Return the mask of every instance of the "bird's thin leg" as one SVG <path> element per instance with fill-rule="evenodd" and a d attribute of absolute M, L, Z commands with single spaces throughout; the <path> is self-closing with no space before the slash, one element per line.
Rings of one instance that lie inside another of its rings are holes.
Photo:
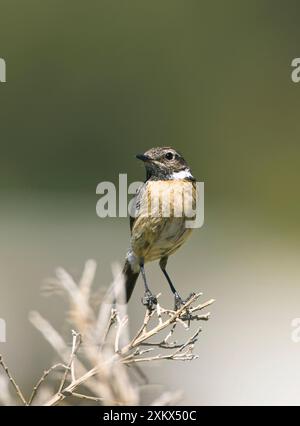
<path fill-rule="evenodd" d="M 166 270 L 166 268 L 168 257 L 162 257 L 160 261 L 160 267 L 163 273 L 167 280 L 173 294 L 174 294 L 175 300 L 175 310 L 177 310 L 183 305 L 187 302 L 194 293 L 193 293 L 189 296 L 187 300 L 183 300 L 177 291 L 172 282 Z"/>
<path fill-rule="evenodd" d="M 174 295 L 175 299 L 175 308 L 176 310 L 180 308 L 180 306 L 184 304 L 184 302 L 177 291 L 172 282 L 166 270 L 166 268 L 168 257 L 162 257 L 160 261 L 160 267 L 163 273 L 167 280 L 171 290 Z"/>
<path fill-rule="evenodd" d="M 140 263 L 140 268 L 144 284 L 145 290 L 144 297 L 142 298 L 142 302 L 146 307 L 147 305 L 148 309 L 152 310 L 157 303 L 157 299 L 156 298 L 152 293 L 148 286 L 146 276 L 144 267 L 144 263 Z"/>

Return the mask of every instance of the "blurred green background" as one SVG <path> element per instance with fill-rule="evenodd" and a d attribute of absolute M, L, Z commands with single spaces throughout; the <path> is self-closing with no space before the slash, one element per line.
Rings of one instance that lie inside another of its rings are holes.
<path fill-rule="evenodd" d="M 300 56 L 299 2 L 295 0 L 161 1 L 36 1 L 0 0 L 0 56 L 7 62 L 7 83 L 0 85 L 0 110 L 1 114 L 0 157 L 0 317 L 6 318 L 8 342 L 0 346 L 21 384 L 29 389 L 51 358 L 48 347 L 27 322 L 28 311 L 34 308 L 49 316 L 59 328 L 62 321 L 63 303 L 42 299 L 39 290 L 44 278 L 51 276 L 56 265 L 61 265 L 78 275 L 85 260 L 91 256 L 99 262 L 97 286 L 107 286 L 111 278 L 110 264 L 116 260 L 122 261 L 129 242 L 128 222 L 124 219 L 99 219 L 96 215 L 96 186 L 101 180 L 118 182 L 118 173 L 127 173 L 130 181 L 144 179 L 144 170 L 133 156 L 154 146 L 170 145 L 183 153 L 198 180 L 205 182 L 205 225 L 170 262 L 170 270 L 183 294 L 198 288 L 218 301 L 212 308 L 213 320 L 206 325 L 199 348 L 201 358 L 193 364 L 158 365 L 150 376 L 170 389 L 183 388 L 186 403 L 203 404 L 299 404 L 300 372 L 298 365 L 300 348 L 290 340 L 290 321 L 300 315 L 299 265 L 300 243 L 299 162 L 300 150 L 300 86 L 291 82 L 291 60 Z M 156 291 L 166 285 L 156 265 L 150 265 L 150 277 Z M 142 311 L 138 303 L 142 290 L 142 285 L 129 308 L 137 314 Z M 173 303 L 167 289 L 163 287 L 166 303 Z M 194 390 L 196 368 L 198 395 Z"/>

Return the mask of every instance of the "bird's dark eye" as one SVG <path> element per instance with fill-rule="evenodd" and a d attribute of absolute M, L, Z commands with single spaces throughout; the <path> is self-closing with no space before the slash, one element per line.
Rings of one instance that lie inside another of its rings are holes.
<path fill-rule="evenodd" d="M 173 153 L 171 152 L 169 152 L 165 154 L 165 158 L 168 160 L 172 160 L 174 157 Z"/>

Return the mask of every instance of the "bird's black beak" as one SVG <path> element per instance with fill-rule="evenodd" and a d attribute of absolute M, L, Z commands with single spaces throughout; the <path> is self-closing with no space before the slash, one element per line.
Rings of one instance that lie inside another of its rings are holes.
<path fill-rule="evenodd" d="M 146 155 L 142 154 L 138 154 L 137 156 L 136 154 L 136 158 L 144 162 L 150 161 L 150 157 Z"/>

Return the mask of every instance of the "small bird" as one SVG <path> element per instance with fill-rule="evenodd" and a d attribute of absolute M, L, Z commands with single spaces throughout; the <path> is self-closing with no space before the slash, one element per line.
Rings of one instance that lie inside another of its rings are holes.
<path fill-rule="evenodd" d="M 144 266 L 146 262 L 159 260 L 159 264 L 175 298 L 175 309 L 179 308 L 184 302 L 175 288 L 166 270 L 168 257 L 176 251 L 186 240 L 191 233 L 192 229 L 186 227 L 186 213 L 182 207 L 183 203 L 182 191 L 188 185 L 191 190 L 193 205 L 190 207 L 194 207 L 196 198 L 196 181 L 182 155 L 171 147 L 156 147 L 136 156 L 140 160 L 144 162 L 146 170 L 146 180 L 136 193 L 134 202 L 135 208 L 135 215 L 130 217 L 130 225 L 131 233 L 130 248 L 127 254 L 123 271 L 125 283 L 127 303 L 129 301 L 140 272 L 144 281 L 145 291 L 143 303 L 151 310 L 157 302 L 156 298 L 150 290 L 147 281 Z M 169 196 L 170 205 L 166 215 L 162 207 Z M 179 216 L 176 211 L 183 212 Z"/>

